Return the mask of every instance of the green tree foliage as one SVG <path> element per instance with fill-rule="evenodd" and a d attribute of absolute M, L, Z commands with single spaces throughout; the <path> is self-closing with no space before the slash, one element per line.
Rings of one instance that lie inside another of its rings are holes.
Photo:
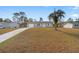
<path fill-rule="evenodd" d="M 12 22 L 10 19 L 7 18 L 3 21 L 8 23 Z"/>
<path fill-rule="evenodd" d="M 3 18 L 0 18 L 0 22 L 3 22 Z"/>
<path fill-rule="evenodd" d="M 42 22 L 43 22 L 43 18 L 41 16 L 39 21 Z"/>
<path fill-rule="evenodd" d="M 49 17 L 49 21 L 50 20 L 52 19 L 54 23 L 55 30 L 57 30 L 58 25 L 58 21 L 61 20 L 62 17 L 64 17 L 65 12 L 59 9 L 56 11 L 55 9 L 53 13 L 50 13 L 48 17 Z"/>
<path fill-rule="evenodd" d="M 17 22 L 24 21 L 28 20 L 27 19 L 25 12 L 17 12 L 13 13 L 13 20 Z"/>

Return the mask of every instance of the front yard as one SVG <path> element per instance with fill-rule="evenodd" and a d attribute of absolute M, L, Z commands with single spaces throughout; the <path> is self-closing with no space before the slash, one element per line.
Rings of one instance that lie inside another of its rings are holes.
<path fill-rule="evenodd" d="M 32 28 L 34 29 L 30 29 L 23 32 L 18 35 L 17 35 L 14 37 L 10 39 L 5 41 L 6 42 L 0 43 L 0 52 L 79 52 L 79 29 L 61 29 L 61 28 L 57 31 L 56 31 L 52 28 Z"/>
<path fill-rule="evenodd" d="M 14 29 L 0 29 L 0 35 L 11 31 Z"/>

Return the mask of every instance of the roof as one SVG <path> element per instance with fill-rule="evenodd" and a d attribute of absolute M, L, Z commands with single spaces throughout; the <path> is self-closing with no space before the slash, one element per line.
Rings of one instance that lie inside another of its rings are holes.
<path fill-rule="evenodd" d="M 45 21 L 39 22 L 41 21 L 36 21 L 34 22 L 27 22 L 30 23 L 35 23 L 33 24 L 42 23 L 52 23 L 54 22 Z"/>

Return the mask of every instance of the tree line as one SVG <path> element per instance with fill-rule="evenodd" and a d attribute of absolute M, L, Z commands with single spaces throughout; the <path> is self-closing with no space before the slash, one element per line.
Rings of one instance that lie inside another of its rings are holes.
<path fill-rule="evenodd" d="M 60 23 L 60 26 L 62 22 L 62 18 L 66 17 L 65 16 L 65 12 L 64 11 L 60 9 L 56 10 L 54 8 L 54 11 L 48 15 L 49 22 L 51 20 L 53 20 L 53 26 L 55 29 L 56 31 L 58 26 Z M 36 21 L 36 19 L 30 18 L 28 19 L 25 12 L 15 12 L 14 14 L 13 12 L 13 17 L 12 18 L 14 22 L 18 22 L 22 21 L 26 22 L 30 21 L 31 22 Z M 10 22 L 12 21 L 8 18 L 7 17 L 4 21 L 3 18 L 0 18 L 0 22 Z M 72 22 L 73 20 L 74 19 L 70 18 L 66 21 L 68 22 Z M 41 18 L 40 16 L 40 22 L 44 21 L 43 20 L 42 16 Z M 75 20 L 79 21 L 79 17 L 78 19 Z"/>

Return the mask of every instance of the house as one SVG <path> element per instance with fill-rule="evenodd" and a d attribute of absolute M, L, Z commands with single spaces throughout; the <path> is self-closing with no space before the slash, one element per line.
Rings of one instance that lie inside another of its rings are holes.
<path fill-rule="evenodd" d="M 28 22 L 27 25 L 29 27 L 35 28 L 44 27 L 53 27 L 53 23 L 48 21 L 38 22 L 40 21 L 36 21 L 34 22 Z"/>
<path fill-rule="evenodd" d="M 66 22 L 63 24 L 63 28 L 79 28 L 79 21 L 75 21 L 71 22 Z"/>
<path fill-rule="evenodd" d="M 47 21 L 41 21 L 43 22 L 38 21 L 34 21 L 33 23 L 33 21 L 29 22 L 30 21 L 26 21 L 24 22 L 18 22 L 20 23 L 14 22 L 0 22 L 0 28 L 20 28 L 24 27 L 37 28 L 44 27 L 42 28 L 49 27 L 53 27 L 53 22 Z M 63 22 L 62 25 L 63 28 L 79 28 L 79 21 L 75 21 L 71 22 Z"/>
<path fill-rule="evenodd" d="M 14 22 L 9 22 L 11 23 L 5 22 L 0 22 L 0 28 L 19 28 L 19 24 Z"/>
<path fill-rule="evenodd" d="M 37 28 L 44 27 L 42 28 L 49 27 L 53 27 L 53 22 L 48 21 L 44 21 L 40 22 L 41 21 L 37 21 L 33 22 L 23 22 L 19 23 L 15 22 L 0 22 L 0 28 L 20 28 L 24 27 Z M 62 25 L 63 28 L 79 28 L 79 21 L 76 21 L 72 22 L 63 22 Z"/>
<path fill-rule="evenodd" d="M 34 22 L 18 22 L 20 23 L 14 22 L 0 22 L 0 28 L 19 28 L 28 27 L 33 28 L 46 27 L 53 27 L 53 23 L 48 21 L 38 22 L 40 21 L 36 21 Z"/>

